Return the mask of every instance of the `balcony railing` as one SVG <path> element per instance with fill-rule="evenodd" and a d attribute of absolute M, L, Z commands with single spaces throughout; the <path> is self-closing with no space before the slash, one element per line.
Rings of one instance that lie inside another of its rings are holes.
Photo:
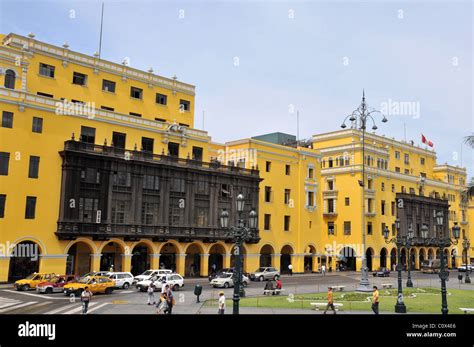
<path fill-rule="evenodd" d="M 168 164 L 183 167 L 193 167 L 206 170 L 237 174 L 249 176 L 259 176 L 259 170 L 255 169 L 248 169 L 236 166 L 223 165 L 218 161 L 205 162 L 188 158 L 182 158 L 160 154 L 154 154 L 149 152 L 136 150 L 130 150 L 111 146 L 95 144 L 72 140 L 69 140 L 65 142 L 64 151 L 74 151 L 115 158 L 139 161 L 150 163 L 155 163 Z"/>

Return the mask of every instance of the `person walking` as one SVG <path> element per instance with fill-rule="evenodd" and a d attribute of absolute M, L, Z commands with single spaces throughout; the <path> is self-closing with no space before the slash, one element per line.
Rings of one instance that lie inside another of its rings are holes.
<path fill-rule="evenodd" d="M 154 291 L 155 287 L 152 281 L 148 287 L 147 291 L 148 295 L 148 299 L 147 304 L 150 305 L 155 305 L 155 300 Z"/>
<path fill-rule="evenodd" d="M 172 314 L 172 310 L 175 303 L 174 297 L 172 291 L 172 290 L 169 285 L 165 285 L 167 286 L 166 294 L 167 298 L 167 304 L 168 308 L 167 310 L 167 314 L 171 315 Z"/>
<path fill-rule="evenodd" d="M 379 314 L 379 294 L 377 286 L 373 286 L 372 303 L 372 308 L 373 312 L 377 315 Z"/>
<path fill-rule="evenodd" d="M 192 263 L 190 269 L 190 277 L 194 277 L 195 275 L 195 265 L 196 264 Z"/>
<path fill-rule="evenodd" d="M 333 309 L 334 314 L 336 314 L 336 312 L 333 301 L 333 292 L 332 287 L 328 287 L 328 291 L 327 298 L 328 303 L 326 308 L 324 312 L 325 315 L 327 311 L 330 307 L 332 311 Z"/>
<path fill-rule="evenodd" d="M 219 291 L 218 309 L 218 314 L 222 315 L 225 314 L 226 304 L 226 299 L 223 291 L 221 291 L 220 293 Z"/>
<path fill-rule="evenodd" d="M 159 301 L 156 306 L 157 308 L 157 314 L 166 313 L 168 309 L 167 298 L 167 297 L 166 293 L 161 293 Z"/>
<path fill-rule="evenodd" d="M 293 272 L 292 273 L 293 267 L 291 263 L 288 265 L 288 267 L 289 275 L 292 276 Z"/>
<path fill-rule="evenodd" d="M 87 314 L 88 308 L 88 306 L 91 300 L 91 298 L 93 294 L 92 293 L 89 289 L 90 288 L 86 286 L 84 290 L 81 294 L 82 310 L 82 314 Z"/>
<path fill-rule="evenodd" d="M 324 264 L 321 266 L 321 270 L 322 276 L 325 276 L 326 272 L 326 267 Z"/>

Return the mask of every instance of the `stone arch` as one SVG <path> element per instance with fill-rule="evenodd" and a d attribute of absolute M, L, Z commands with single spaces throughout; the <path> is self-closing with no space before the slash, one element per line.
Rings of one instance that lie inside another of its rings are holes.
<path fill-rule="evenodd" d="M 317 270 L 317 249 L 315 245 L 311 243 L 305 247 L 304 258 L 304 272 L 306 273 L 310 273 Z"/>
<path fill-rule="evenodd" d="M 368 271 L 372 271 L 373 269 L 373 260 L 374 252 L 373 248 L 369 247 L 368 247 L 366 251 L 366 262 L 368 270 Z"/>
<path fill-rule="evenodd" d="M 341 250 L 338 256 L 338 257 L 340 264 L 344 266 L 346 270 L 351 271 L 356 271 L 356 260 L 357 254 L 355 250 L 351 247 L 350 246 L 346 246 L 341 249 Z"/>
<path fill-rule="evenodd" d="M 8 276 L 8 281 L 12 282 L 24 278 L 32 273 L 39 272 L 41 267 L 41 255 L 43 254 L 41 246 L 36 242 L 27 237 L 20 240 L 17 240 L 12 244 L 16 246 L 10 252 Z"/>
<path fill-rule="evenodd" d="M 126 261 L 125 256 L 131 254 L 130 247 L 123 241 L 119 239 L 114 238 L 107 241 L 104 241 L 100 247 L 99 246 L 99 251 L 101 255 L 100 262 L 100 271 L 111 271 L 119 272 L 123 270 Z"/>
<path fill-rule="evenodd" d="M 275 248 L 270 244 L 268 243 L 261 246 L 259 251 L 260 257 L 259 263 L 261 267 L 268 267 L 273 265 L 273 254 L 275 254 Z"/>
<path fill-rule="evenodd" d="M 290 273 L 289 266 L 289 265 L 293 263 L 292 258 L 292 257 L 294 253 L 294 247 L 290 244 L 289 243 L 284 245 L 281 249 L 280 254 L 280 271 L 282 274 L 285 273 Z"/>
<path fill-rule="evenodd" d="M 159 251 L 160 257 L 160 268 L 173 270 L 174 273 L 178 268 L 178 263 L 181 259 L 180 254 L 184 254 L 181 252 L 181 248 L 177 242 L 173 240 L 169 240 L 169 241 L 162 244 Z"/>
<path fill-rule="evenodd" d="M 141 274 L 145 271 L 151 268 L 152 260 L 152 254 L 155 254 L 155 248 L 152 242 L 148 240 L 144 239 L 133 243 L 130 247 L 131 252 L 131 263 L 130 272 L 135 276 Z"/>
<path fill-rule="evenodd" d="M 43 254 L 48 254 L 47 251 L 46 247 L 43 242 L 39 239 L 33 236 L 24 236 L 22 237 L 21 237 L 12 242 L 12 244 L 19 244 L 19 243 L 27 241 L 35 243 L 38 245 L 40 253 Z"/>
<path fill-rule="evenodd" d="M 384 267 L 387 268 L 387 256 L 388 252 L 386 248 L 384 247 L 382 247 L 380 251 L 380 267 Z"/>
<path fill-rule="evenodd" d="M 65 248 L 65 254 L 67 254 L 66 268 L 65 273 L 68 274 L 81 276 L 92 271 L 92 265 L 91 256 L 97 253 L 97 249 L 96 244 L 89 239 L 81 237 L 68 243 Z"/>
<path fill-rule="evenodd" d="M 82 242 L 86 244 L 91 248 L 92 254 L 96 254 L 98 253 L 98 249 L 96 244 L 91 240 L 87 238 L 81 237 L 78 238 L 74 240 L 72 240 L 66 245 L 64 250 L 64 254 L 68 254 L 69 251 L 71 247 L 75 244 L 79 242 Z"/>
<path fill-rule="evenodd" d="M 186 255 L 185 262 L 185 276 L 192 277 L 199 277 L 201 274 L 201 268 L 203 263 L 204 245 L 197 241 L 189 244 L 185 247 L 184 251 Z"/>
<path fill-rule="evenodd" d="M 211 245 L 208 250 L 209 258 L 209 266 L 208 270 L 211 274 L 215 273 L 223 268 L 224 264 L 224 257 L 227 253 L 227 249 L 226 248 L 222 243 L 218 242 Z"/>
<path fill-rule="evenodd" d="M 396 266 L 398 262 L 397 251 L 396 247 L 395 247 L 391 249 L 390 254 L 390 259 L 391 271 L 395 271 L 396 270 Z"/>

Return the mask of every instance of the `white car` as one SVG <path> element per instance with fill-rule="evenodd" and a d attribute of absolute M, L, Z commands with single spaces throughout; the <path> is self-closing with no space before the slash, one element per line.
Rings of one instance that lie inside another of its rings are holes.
<path fill-rule="evenodd" d="M 115 287 L 119 288 L 128 289 L 132 284 L 134 280 L 134 276 L 129 272 L 112 272 L 108 277 L 113 280 L 115 281 Z"/>
<path fill-rule="evenodd" d="M 159 269 L 157 270 L 147 270 L 141 274 L 134 277 L 133 283 L 136 284 L 141 281 L 148 280 L 149 280 L 153 277 L 166 274 L 171 274 L 172 272 L 172 270 L 166 269 Z"/>
<path fill-rule="evenodd" d="M 462 265 L 457 268 L 459 272 L 466 272 L 466 264 Z M 469 272 L 473 272 L 472 271 L 474 267 L 472 264 L 467 264 L 467 269 Z"/>
<path fill-rule="evenodd" d="M 222 287 L 227 288 L 232 287 L 234 286 L 233 275 L 232 273 L 224 273 L 220 275 L 211 280 L 210 285 L 215 288 L 219 287 L 222 288 Z M 244 287 L 248 285 L 249 281 L 249 278 L 244 275 L 242 275 L 242 283 Z"/>
<path fill-rule="evenodd" d="M 160 290 L 162 289 L 164 285 L 168 284 L 173 291 L 177 291 L 180 288 L 184 286 L 184 279 L 181 275 L 177 274 L 167 274 L 161 276 L 156 279 L 153 283 L 155 290 Z"/>

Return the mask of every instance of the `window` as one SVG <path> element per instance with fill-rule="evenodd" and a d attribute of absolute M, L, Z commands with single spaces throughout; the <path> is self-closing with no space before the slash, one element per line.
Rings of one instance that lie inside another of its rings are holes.
<path fill-rule="evenodd" d="M 203 148 L 199 147 L 193 146 L 192 155 L 192 159 L 198 161 L 202 161 L 203 159 Z"/>
<path fill-rule="evenodd" d="M 381 202 L 381 215 L 385 215 L 385 202 L 383 199 Z"/>
<path fill-rule="evenodd" d="M 2 113 L 2 127 L 5 128 L 12 128 L 13 126 L 13 114 L 12 112 L 4 111 Z"/>
<path fill-rule="evenodd" d="M 373 231 L 372 224 L 372 222 L 368 222 L 367 225 L 367 235 L 372 235 Z"/>
<path fill-rule="evenodd" d="M 201 200 L 196 200 L 194 210 L 195 208 L 195 222 L 198 227 L 204 227 L 208 226 L 209 210 L 209 201 Z"/>
<path fill-rule="evenodd" d="M 344 221 L 344 235 L 351 235 L 351 222 L 349 221 Z"/>
<path fill-rule="evenodd" d="M 289 231 L 290 229 L 290 216 L 286 215 L 284 217 L 284 231 Z"/>
<path fill-rule="evenodd" d="M 126 187 L 130 187 L 131 185 L 131 174 L 130 172 L 118 171 L 120 172 L 115 172 L 113 178 L 113 185 L 118 186 Z"/>
<path fill-rule="evenodd" d="M 97 222 L 98 199 L 96 198 L 80 198 L 79 203 L 79 217 L 80 221 L 85 222 L 93 223 Z"/>
<path fill-rule="evenodd" d="M 167 96 L 159 93 L 157 93 L 156 96 L 156 103 L 162 105 L 167 105 Z"/>
<path fill-rule="evenodd" d="M 178 143 L 170 142 L 168 144 L 168 155 L 174 157 L 179 157 L 179 145 Z"/>
<path fill-rule="evenodd" d="M 271 228 L 271 215 L 269 214 L 264 214 L 264 230 L 270 230 Z"/>
<path fill-rule="evenodd" d="M 155 121 L 164 122 L 166 122 L 166 119 L 160 118 L 155 117 Z"/>
<path fill-rule="evenodd" d="M 0 218 L 4 218 L 5 207 L 6 203 L 6 195 L 4 194 L 0 194 Z"/>
<path fill-rule="evenodd" d="M 267 202 L 271 202 L 271 187 L 269 186 L 265 186 L 265 192 L 264 201 Z"/>
<path fill-rule="evenodd" d="M 400 167 L 395 167 L 395 172 L 400 173 Z"/>
<path fill-rule="evenodd" d="M 32 126 L 32 132 L 38 133 L 42 133 L 43 123 L 43 118 L 35 117 L 33 117 Z"/>
<path fill-rule="evenodd" d="M 29 167 L 29 172 L 28 177 L 31 178 L 38 178 L 39 176 L 39 167 L 40 157 L 36 156 L 30 156 Z"/>
<path fill-rule="evenodd" d="M 383 236 L 383 231 L 385 230 L 386 224 L 387 223 L 381 223 L 381 233 Z"/>
<path fill-rule="evenodd" d="M 190 111 L 190 102 L 186 100 L 181 99 L 180 102 L 180 110 L 181 112 L 186 111 Z"/>
<path fill-rule="evenodd" d="M 266 172 L 270 172 L 271 168 L 271 163 L 270 161 L 266 161 Z"/>
<path fill-rule="evenodd" d="M 415 189 L 411 187 L 409 189 L 409 193 L 411 194 L 415 194 Z"/>
<path fill-rule="evenodd" d="M 112 146 L 117 148 L 124 149 L 125 149 L 126 141 L 126 134 L 117 132 L 113 132 L 112 141 Z"/>
<path fill-rule="evenodd" d="M 400 152 L 399 151 L 395 151 L 395 157 L 396 159 L 400 159 Z"/>
<path fill-rule="evenodd" d="M 394 216 L 395 216 L 395 203 L 393 200 L 391 203 L 391 215 Z"/>
<path fill-rule="evenodd" d="M 72 83 L 78 85 L 85 86 L 87 83 L 87 76 L 88 75 L 77 72 L 73 72 L 73 78 Z"/>
<path fill-rule="evenodd" d="M 422 172 L 420 172 L 420 177 L 426 178 L 426 173 Z M 461 179 L 460 182 L 461 184 Z"/>
<path fill-rule="evenodd" d="M 112 199 L 112 223 L 118 224 L 122 224 L 129 220 L 130 206 L 130 202 L 127 200 Z"/>
<path fill-rule="evenodd" d="M 9 69 L 10 70 L 6 70 L 5 74 L 4 87 L 10 89 L 14 89 L 15 87 L 15 80 L 16 76 L 14 71 Z"/>
<path fill-rule="evenodd" d="M 158 176 L 148 175 L 144 175 L 143 180 L 143 189 L 154 190 L 159 190 L 159 178 Z"/>
<path fill-rule="evenodd" d="M 10 153 L 4 152 L 0 152 L 0 175 L 8 175 L 9 161 Z"/>
<path fill-rule="evenodd" d="M 308 207 L 314 207 L 315 205 L 314 199 L 315 193 L 312 191 L 308 191 L 307 193 Z"/>
<path fill-rule="evenodd" d="M 394 192 L 395 192 L 395 184 L 392 184 L 391 187 L 391 191 Z"/>
<path fill-rule="evenodd" d="M 334 159 L 330 158 L 328 160 L 328 167 L 331 168 L 333 167 L 333 160 Z"/>
<path fill-rule="evenodd" d="M 409 154 L 405 153 L 404 156 L 404 164 L 407 164 L 408 166 L 409 162 Z"/>
<path fill-rule="evenodd" d="M 334 199 L 328 199 L 327 202 L 327 212 L 329 213 L 333 213 L 335 212 L 334 203 Z"/>
<path fill-rule="evenodd" d="M 37 92 L 37 95 L 50 98 L 54 98 L 55 97 L 51 94 L 41 92 Z"/>
<path fill-rule="evenodd" d="M 113 113 L 114 109 L 115 108 L 105 106 L 101 106 L 101 109 L 109 111 L 112 111 Z"/>
<path fill-rule="evenodd" d="M 287 176 L 291 174 L 291 166 L 289 165 L 285 165 L 285 175 L 287 175 Z"/>
<path fill-rule="evenodd" d="M 334 222 L 328 222 L 328 235 L 335 235 L 335 227 Z"/>
<path fill-rule="evenodd" d="M 42 63 L 40 63 L 39 66 L 39 73 L 40 75 L 52 78 L 54 78 L 55 71 L 55 67 L 54 66 Z"/>
<path fill-rule="evenodd" d="M 425 165 L 425 158 L 423 157 L 420 158 L 420 163 L 421 165 Z"/>
<path fill-rule="evenodd" d="M 220 192 L 221 194 L 221 198 L 231 198 L 232 196 L 232 186 L 228 184 L 221 184 L 221 188 Z"/>
<path fill-rule="evenodd" d="M 138 113 L 130 112 L 129 111 L 129 115 L 136 117 L 142 117 L 142 115 Z"/>
<path fill-rule="evenodd" d="M 374 213 L 373 206 L 374 208 L 374 199 L 369 198 L 368 200 L 367 198 L 367 212 L 370 213 Z"/>
<path fill-rule="evenodd" d="M 289 189 L 285 189 L 284 192 L 284 202 L 287 206 L 290 202 L 290 196 L 291 190 Z"/>
<path fill-rule="evenodd" d="M 309 179 L 313 179 L 314 177 L 314 168 L 310 167 L 309 169 L 308 167 L 308 177 Z"/>
<path fill-rule="evenodd" d="M 132 98 L 141 99 L 142 99 L 143 91 L 142 89 L 135 87 L 131 87 L 130 95 Z"/>
<path fill-rule="evenodd" d="M 385 185 L 383 181 L 381 184 L 381 191 L 385 191 Z"/>
<path fill-rule="evenodd" d="M 81 130 L 80 141 L 93 144 L 95 143 L 95 135 L 96 129 L 91 127 L 81 126 Z"/>
<path fill-rule="evenodd" d="M 326 182 L 328 183 L 328 190 L 334 190 L 334 181 L 330 180 Z"/>
<path fill-rule="evenodd" d="M 141 150 L 145 152 L 152 153 L 153 153 L 154 145 L 154 139 L 145 137 L 142 137 L 142 139 Z"/>
<path fill-rule="evenodd" d="M 404 172 L 404 174 L 409 175 L 410 174 L 410 170 L 409 169 L 405 169 Z"/>
<path fill-rule="evenodd" d="M 102 85 L 102 90 L 105 91 L 113 93 L 115 93 L 115 91 L 116 83 L 112 81 L 104 79 Z"/>
<path fill-rule="evenodd" d="M 345 206 L 350 206 L 350 198 L 349 197 L 345 197 Z"/>
<path fill-rule="evenodd" d="M 26 201 L 25 218 L 28 219 L 34 219 L 35 217 L 35 213 L 37 197 L 28 196 L 26 197 Z"/>

